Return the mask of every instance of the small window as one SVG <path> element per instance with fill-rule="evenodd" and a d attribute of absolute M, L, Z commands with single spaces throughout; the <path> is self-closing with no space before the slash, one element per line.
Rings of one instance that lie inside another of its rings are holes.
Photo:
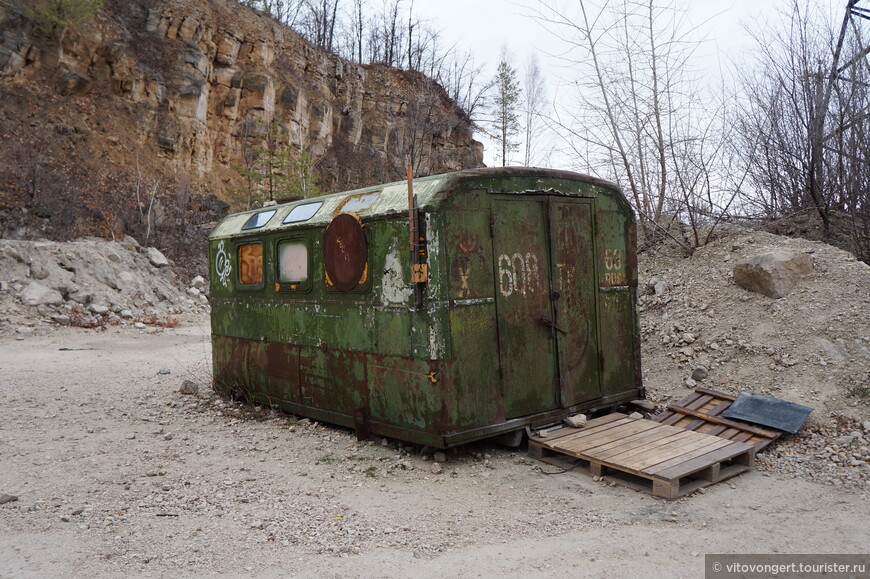
<path fill-rule="evenodd" d="M 247 230 L 260 228 L 266 225 L 278 210 L 274 210 L 263 211 L 255 214 L 250 217 L 246 223 L 242 226 L 242 230 Z"/>
<path fill-rule="evenodd" d="M 292 284 L 298 284 L 308 280 L 308 248 L 304 242 L 298 241 L 283 241 L 278 244 L 278 258 L 279 280 L 281 283 Z"/>
<path fill-rule="evenodd" d="M 366 211 L 373 205 L 380 195 L 381 191 L 374 191 L 372 192 L 359 194 L 348 196 L 339 206 L 336 211 L 336 214 L 341 212 L 348 213 L 358 213 Z"/>
<path fill-rule="evenodd" d="M 283 221 L 284 224 L 303 222 L 312 218 L 323 204 L 322 202 L 312 202 L 294 207 Z"/>
<path fill-rule="evenodd" d="M 261 285 L 263 282 L 263 253 L 262 244 L 257 243 L 241 245 L 238 247 L 239 281 L 241 285 Z"/>

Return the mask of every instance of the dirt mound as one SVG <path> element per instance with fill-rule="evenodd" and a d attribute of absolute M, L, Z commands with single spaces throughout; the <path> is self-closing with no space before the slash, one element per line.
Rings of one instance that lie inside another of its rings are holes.
<path fill-rule="evenodd" d="M 731 393 L 743 390 L 770 395 L 816 408 L 810 421 L 829 423 L 836 414 L 866 421 L 870 388 L 870 267 L 846 252 L 820 242 L 788 238 L 731 226 L 722 229 L 715 240 L 688 257 L 666 246 L 643 253 L 639 259 L 640 275 L 639 303 L 643 341 L 643 370 L 649 397 L 659 404 L 681 399 L 697 385 Z M 733 281 L 732 268 L 741 260 L 775 250 L 803 252 L 812 258 L 813 268 L 786 297 L 774 299 L 742 289 Z M 692 380 L 692 374 L 699 366 L 708 372 L 704 379 Z"/>
<path fill-rule="evenodd" d="M 144 248 L 128 236 L 121 243 L 91 238 L 69 242 L 0 240 L 0 331 L 4 326 L 22 335 L 55 324 L 103 328 L 107 325 L 175 325 L 174 315 L 208 310 L 205 280 L 200 277 L 194 279 L 189 285 L 182 282 L 173 270 L 168 259 L 155 247 Z"/>

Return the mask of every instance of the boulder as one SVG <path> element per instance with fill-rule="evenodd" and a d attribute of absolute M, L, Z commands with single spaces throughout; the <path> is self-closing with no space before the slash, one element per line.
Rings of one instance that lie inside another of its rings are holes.
<path fill-rule="evenodd" d="M 846 361 L 849 357 L 849 353 L 845 342 L 842 338 L 838 339 L 833 342 L 821 337 L 815 337 L 813 340 L 814 344 L 828 360 L 835 361 Z"/>
<path fill-rule="evenodd" d="M 812 272 L 812 260 L 806 253 L 789 251 L 773 251 L 752 257 L 737 263 L 732 270 L 735 282 L 743 288 L 775 299 L 782 298 L 792 291 L 800 279 Z"/>
<path fill-rule="evenodd" d="M 170 265 L 168 260 L 157 248 L 151 247 L 146 248 L 146 256 L 151 264 L 156 267 L 164 267 Z"/>
<path fill-rule="evenodd" d="M 584 414 L 577 414 L 568 417 L 564 420 L 565 424 L 570 427 L 577 428 L 581 428 L 585 426 L 587 422 L 587 416 Z"/>
<path fill-rule="evenodd" d="M 38 262 L 30 263 L 30 274 L 31 278 L 38 280 L 43 280 L 49 277 L 50 273 L 46 267 L 42 264 Z"/>
<path fill-rule="evenodd" d="M 44 305 L 56 305 L 64 303 L 64 299 L 61 293 L 36 282 L 32 282 L 24 288 L 19 295 L 19 298 L 22 303 L 33 306 Z"/>
<path fill-rule="evenodd" d="M 179 393 L 187 395 L 196 395 L 199 391 L 199 387 L 197 383 L 193 381 L 189 380 L 184 380 L 181 385 L 179 389 Z"/>

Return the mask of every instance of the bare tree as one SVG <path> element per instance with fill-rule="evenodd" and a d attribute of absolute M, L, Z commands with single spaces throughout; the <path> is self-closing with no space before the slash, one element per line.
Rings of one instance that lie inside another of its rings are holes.
<path fill-rule="evenodd" d="M 404 178 L 406 174 L 406 163 L 411 163 L 414 177 L 432 174 L 439 161 L 437 148 L 435 142 L 453 129 L 441 112 L 447 103 L 447 96 L 443 89 L 435 81 L 421 76 L 421 90 L 403 105 L 400 121 L 391 133 L 389 145 L 393 153 L 391 157 L 392 168 L 397 177 Z"/>
<path fill-rule="evenodd" d="M 648 235 L 659 229 L 665 210 L 675 216 L 694 208 L 700 196 L 707 199 L 705 213 L 729 203 L 715 198 L 710 176 L 716 165 L 711 155 L 721 155 L 723 150 L 713 129 L 717 119 L 707 112 L 710 104 L 701 98 L 701 87 L 691 73 L 694 52 L 699 45 L 695 30 L 687 26 L 684 12 L 676 3 L 668 0 L 609 0 L 594 10 L 589 0 L 578 0 L 576 13 L 565 12 L 557 2 L 544 0 L 536 14 L 537 19 L 566 42 L 565 59 L 574 71 L 575 98 L 554 113 L 553 120 L 573 152 L 587 169 L 618 182 L 630 197 Z M 690 252 L 695 241 L 686 240 L 684 246 Z"/>
<path fill-rule="evenodd" d="M 527 60 L 524 77 L 524 97 L 522 107 L 525 131 L 524 140 L 524 166 L 531 166 L 536 158 L 539 147 L 538 138 L 540 134 L 542 116 L 546 98 L 544 81 L 536 54 L 532 53 Z"/>
<path fill-rule="evenodd" d="M 339 0 L 305 0 L 304 9 L 301 25 L 307 38 L 316 45 L 328 51 L 333 51 L 337 21 Z"/>
<path fill-rule="evenodd" d="M 870 218 L 868 214 L 868 131 L 870 123 L 870 63 L 862 26 L 866 26 L 868 10 L 858 5 L 860 0 L 848 0 L 839 27 L 826 23 L 824 14 L 810 1 L 793 0 L 787 11 L 783 12 L 783 26 L 769 26 L 754 32 L 759 49 L 755 66 L 745 69 L 742 78 L 745 96 L 738 112 L 736 147 L 745 154 L 752 189 L 743 199 L 748 210 L 769 218 L 812 212 L 818 216 L 824 233 L 829 232 L 833 211 L 845 213 L 851 222 L 855 245 L 865 259 L 870 259 Z"/>
<path fill-rule="evenodd" d="M 441 67 L 437 78 L 439 82 L 446 90 L 455 103 L 466 113 L 473 125 L 478 126 L 481 122 L 480 114 L 486 102 L 486 97 L 492 86 L 492 81 L 483 77 L 484 65 L 476 63 L 471 52 L 458 53 L 452 50 L 447 56 Z"/>

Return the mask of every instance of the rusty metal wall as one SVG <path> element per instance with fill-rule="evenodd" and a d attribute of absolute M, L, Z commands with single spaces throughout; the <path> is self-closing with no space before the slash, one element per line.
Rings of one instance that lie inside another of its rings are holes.
<path fill-rule="evenodd" d="M 217 388 L 237 391 L 296 413 L 356 428 L 359 434 L 374 433 L 444 447 L 559 418 L 581 409 L 613 405 L 637 397 L 641 390 L 636 295 L 637 276 L 633 240 L 633 214 L 615 186 L 581 176 L 556 171 L 469 171 L 415 182 L 415 190 L 421 191 L 419 225 L 429 276 L 416 301 L 412 282 L 407 209 L 397 192 L 401 184 L 327 197 L 321 210 L 305 223 L 280 224 L 299 203 L 279 207 L 276 215 L 259 229 L 242 231 L 252 212 L 230 217 L 215 230 L 210 242 L 213 362 Z M 307 279 L 298 283 L 280 283 L 276 262 L 279 243 L 289 240 L 307 245 Z M 327 275 L 325 243 L 331 243 L 330 256 L 341 250 L 347 231 L 354 236 L 354 256 L 365 246 L 366 267 L 344 263 L 340 288 Z M 263 284 L 239 285 L 237 247 L 253 242 L 263 243 Z M 354 215 L 360 234 L 342 208 L 362 201 L 370 204 Z M 327 227 L 336 217 L 343 224 L 327 234 Z"/>

